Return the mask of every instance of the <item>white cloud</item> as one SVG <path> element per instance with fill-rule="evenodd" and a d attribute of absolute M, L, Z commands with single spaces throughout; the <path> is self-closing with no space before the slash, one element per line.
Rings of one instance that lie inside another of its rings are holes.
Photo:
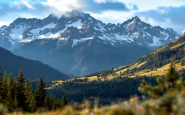
<path fill-rule="evenodd" d="M 185 30 L 184 31 L 183 29 L 182 34 L 185 34 Z"/>
<path fill-rule="evenodd" d="M 172 24 L 170 20 L 166 19 L 165 21 L 157 21 L 152 18 L 150 18 L 140 17 L 141 20 L 145 22 L 149 23 L 154 26 L 160 26 L 164 28 L 171 28 L 173 24 Z"/>
<path fill-rule="evenodd" d="M 103 21 L 105 23 L 121 23 L 127 20 L 128 19 L 129 19 L 134 16 L 134 12 L 125 12 L 111 11 L 108 11 L 104 12 L 100 14 L 90 13 L 92 16 L 99 20 Z"/>
<path fill-rule="evenodd" d="M 6 25 L 8 26 L 11 22 L 1 21 L 0 22 L 0 27 Z"/>
<path fill-rule="evenodd" d="M 165 6 L 163 7 L 174 6 L 180 6 L 185 5 L 185 0 L 113 0 L 115 1 L 124 2 L 122 3 L 131 4 L 136 4 L 138 6 L 139 10 L 140 11 L 144 11 L 148 10 L 155 9 L 158 7 Z"/>
<path fill-rule="evenodd" d="M 45 2 L 42 3 L 45 5 L 47 5 L 51 7 L 54 7 L 63 12 L 68 11 L 74 9 L 76 9 L 82 7 L 82 5 L 81 7 L 77 0 L 49 0 Z"/>
<path fill-rule="evenodd" d="M 148 10 L 155 9 L 162 6 L 165 7 L 173 6 L 175 7 L 185 5 L 185 0 L 93 0 L 96 1 L 98 3 L 104 3 L 112 1 L 113 2 L 121 2 L 127 5 L 128 6 L 133 5 L 137 5 L 139 7 L 139 11 L 144 11 Z"/>
<path fill-rule="evenodd" d="M 21 5 L 23 5 L 30 9 L 35 9 L 29 2 L 29 0 L 23 0 L 19 1 L 15 1 L 11 4 L 9 5 L 12 7 L 14 7 L 14 5 L 17 6 L 18 9 L 21 9 Z"/>
<path fill-rule="evenodd" d="M 184 33 L 183 32 L 182 30 L 184 30 L 184 32 L 185 32 L 184 28 L 185 30 L 185 27 L 183 25 L 181 26 L 178 25 L 178 26 L 175 24 L 169 19 L 165 19 L 165 21 L 162 21 L 156 20 L 152 18 L 140 17 L 141 20 L 154 26 L 159 26 L 163 28 L 171 28 L 178 32 L 180 34 Z"/>
<path fill-rule="evenodd" d="M 94 0 L 95 2 L 100 3 L 104 3 L 108 1 L 109 0 Z"/>
<path fill-rule="evenodd" d="M 21 3 L 28 7 L 28 8 L 33 9 L 35 8 L 30 4 L 28 0 L 21 0 Z"/>

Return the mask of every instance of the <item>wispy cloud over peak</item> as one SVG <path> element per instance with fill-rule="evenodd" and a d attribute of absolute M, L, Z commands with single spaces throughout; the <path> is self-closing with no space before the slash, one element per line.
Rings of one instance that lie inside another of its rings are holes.
<path fill-rule="evenodd" d="M 146 0 L 148 1 L 142 0 L 0 0 L 0 14 L 1 18 L 0 23 L 1 21 L 0 26 L 12 21 L 19 17 L 28 18 L 33 18 L 31 17 L 39 18 L 43 18 L 47 16 L 52 13 L 54 13 L 57 17 L 61 17 L 65 12 L 70 11 L 74 9 L 76 10 L 80 10 L 86 13 L 89 13 L 96 18 L 101 20 L 104 22 L 119 23 L 124 21 L 132 17 L 137 15 L 150 23 L 154 25 L 164 25 L 164 27 L 171 27 L 180 32 L 182 32 L 185 28 L 183 25 L 185 25 L 185 18 L 183 14 L 185 10 L 185 0 Z"/>

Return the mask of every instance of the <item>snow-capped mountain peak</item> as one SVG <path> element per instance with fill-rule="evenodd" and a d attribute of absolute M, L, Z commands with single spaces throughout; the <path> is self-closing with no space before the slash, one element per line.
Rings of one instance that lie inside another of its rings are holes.
<path fill-rule="evenodd" d="M 0 45 L 6 48 L 10 48 L 19 42 L 24 43 L 31 42 L 38 39 L 55 39 L 69 41 L 69 45 L 70 43 L 72 48 L 84 42 L 89 41 L 91 45 L 92 39 L 85 39 L 88 38 L 92 38 L 96 41 L 102 41 L 107 44 L 116 45 L 122 44 L 126 42 L 141 45 L 145 47 L 154 48 L 164 45 L 175 39 L 177 37 L 177 33 L 171 29 L 165 29 L 158 26 L 153 26 L 142 21 L 136 16 L 120 24 L 106 24 L 100 21 L 95 19 L 89 14 L 84 13 L 76 10 L 72 10 L 71 12 L 67 12 L 58 19 L 55 15 L 51 14 L 47 17 L 42 20 L 34 18 L 30 19 L 20 18 L 17 19 L 12 23 L 8 26 L 0 27 Z M 81 40 L 81 42 L 75 42 L 75 40 Z M 8 44 L 8 46 L 3 45 L 1 44 Z"/>

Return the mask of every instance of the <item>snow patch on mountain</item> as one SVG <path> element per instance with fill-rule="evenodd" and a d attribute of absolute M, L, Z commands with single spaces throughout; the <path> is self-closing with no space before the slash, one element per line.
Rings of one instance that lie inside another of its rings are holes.
<path fill-rule="evenodd" d="M 9 35 L 13 41 L 17 41 L 22 40 L 22 34 L 26 28 L 27 27 L 23 26 L 19 25 L 20 26 L 17 26 L 11 30 L 11 33 L 10 31 Z"/>
<path fill-rule="evenodd" d="M 72 48 L 79 43 L 81 43 L 85 41 L 94 39 L 94 37 L 86 37 L 88 38 L 75 39 L 73 41 Z"/>
<path fill-rule="evenodd" d="M 153 36 L 147 32 L 146 33 L 149 37 Z"/>
<path fill-rule="evenodd" d="M 81 29 L 83 25 L 84 24 L 80 21 L 82 20 L 79 20 L 70 24 L 68 24 L 67 23 L 66 28 L 69 27 L 78 27 L 76 28 Z"/>
<path fill-rule="evenodd" d="M 103 36 L 99 36 L 99 38 L 105 41 L 114 42 L 116 42 L 115 37 L 108 34 L 104 34 Z"/>
<path fill-rule="evenodd" d="M 96 26 L 93 28 L 97 31 L 103 32 L 106 31 L 106 30 L 102 24 L 98 23 L 97 26 Z"/>
<path fill-rule="evenodd" d="M 118 43 L 122 42 L 120 43 L 125 42 L 130 42 L 128 43 L 134 42 L 134 38 L 135 38 L 137 33 L 135 33 L 131 35 L 125 35 L 115 34 L 113 35 L 105 34 L 102 36 L 97 37 L 105 41 L 114 42 L 112 43 L 120 42 Z"/>
<path fill-rule="evenodd" d="M 75 22 L 69 21 L 68 21 L 65 28 L 61 30 L 54 34 L 51 32 L 49 32 L 45 34 L 40 35 L 37 37 L 41 39 L 48 38 L 59 38 L 61 33 L 62 33 L 69 27 L 78 27 L 76 28 L 81 29 L 83 25 L 84 24 L 80 21 L 82 20 L 79 20 Z M 39 34 L 40 30 L 43 30 L 49 27 L 50 28 L 52 28 L 56 26 L 56 24 L 50 25 L 52 24 L 48 25 L 42 28 L 38 28 L 31 31 L 32 33 Z"/>
<path fill-rule="evenodd" d="M 118 40 L 123 41 L 127 41 L 131 43 L 132 42 L 134 42 L 134 40 L 133 40 L 135 36 L 134 34 L 130 35 L 120 35 L 116 34 L 117 41 Z"/>
<path fill-rule="evenodd" d="M 44 27 L 40 28 L 32 29 L 30 32 L 34 34 L 39 34 L 39 33 L 41 30 L 54 28 L 56 25 L 55 23 L 50 23 L 52 24 L 45 25 Z"/>
<path fill-rule="evenodd" d="M 162 45 L 160 40 L 161 39 L 155 36 L 153 36 L 153 43 L 150 44 L 151 47 L 156 46 L 161 46 Z"/>
<path fill-rule="evenodd" d="M 59 38 L 61 33 L 59 32 L 58 32 L 54 34 L 51 32 L 47 32 L 49 33 L 43 34 L 38 36 L 38 38 L 42 39 L 47 38 L 57 38 L 55 39 Z"/>
<path fill-rule="evenodd" d="M 22 39 L 23 40 L 19 41 L 25 43 L 33 41 L 33 39 Z"/>

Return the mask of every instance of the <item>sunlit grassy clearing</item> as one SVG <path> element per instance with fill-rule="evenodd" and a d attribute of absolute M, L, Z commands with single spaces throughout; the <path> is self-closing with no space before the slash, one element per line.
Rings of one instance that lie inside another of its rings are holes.
<path fill-rule="evenodd" d="M 180 44 L 178 44 L 170 48 L 171 50 L 179 47 L 185 44 L 185 42 L 184 42 Z"/>
<path fill-rule="evenodd" d="M 137 63 L 128 68 L 126 68 L 122 70 L 117 71 L 115 74 L 116 75 L 111 74 L 105 77 L 99 77 L 95 76 L 85 77 L 85 76 L 77 78 L 73 78 L 66 80 L 60 80 L 53 82 L 53 85 L 47 89 L 50 89 L 59 85 L 65 82 L 70 82 L 75 80 L 75 79 L 79 80 L 83 80 L 80 82 L 77 82 L 82 84 L 83 84 L 83 83 L 95 81 L 101 80 L 102 81 L 107 80 L 111 80 L 115 78 L 120 75 L 120 72 L 123 73 L 127 71 L 128 69 L 130 70 L 135 68 L 139 68 L 140 67 L 146 63 L 146 61 L 139 64 Z M 122 76 L 121 77 L 129 76 L 127 77 L 132 78 L 133 78 L 137 76 L 139 77 L 140 76 L 161 76 L 165 75 L 167 71 L 169 68 L 169 64 L 167 64 L 163 66 L 159 68 L 158 68 L 155 70 L 144 70 L 133 73 L 130 75 L 125 74 Z M 182 69 L 185 69 L 185 65 L 183 66 L 181 66 L 181 63 L 176 63 L 175 66 L 176 66 L 176 70 L 179 71 Z M 86 79 L 88 81 L 83 81 L 84 80 Z M 123 66 L 122 67 L 123 69 Z"/>
<path fill-rule="evenodd" d="M 167 64 L 163 66 L 162 67 L 157 69 L 154 71 L 155 70 L 151 71 L 147 71 L 149 72 L 143 70 L 143 71 L 136 72 L 135 75 L 142 76 L 158 76 L 165 75 L 168 69 L 169 69 L 169 65 L 171 64 Z M 181 63 L 177 63 L 176 65 L 175 63 L 175 67 L 177 71 L 180 71 L 181 69 L 185 69 L 185 65 L 183 66 L 181 66 Z"/>
<path fill-rule="evenodd" d="M 145 64 L 147 61 L 145 61 L 141 63 L 140 64 L 136 63 L 131 66 L 128 68 L 126 68 L 122 70 L 116 72 L 118 75 L 121 71 L 121 73 L 127 72 L 125 71 L 130 70 L 137 68 L 138 68 Z"/>

